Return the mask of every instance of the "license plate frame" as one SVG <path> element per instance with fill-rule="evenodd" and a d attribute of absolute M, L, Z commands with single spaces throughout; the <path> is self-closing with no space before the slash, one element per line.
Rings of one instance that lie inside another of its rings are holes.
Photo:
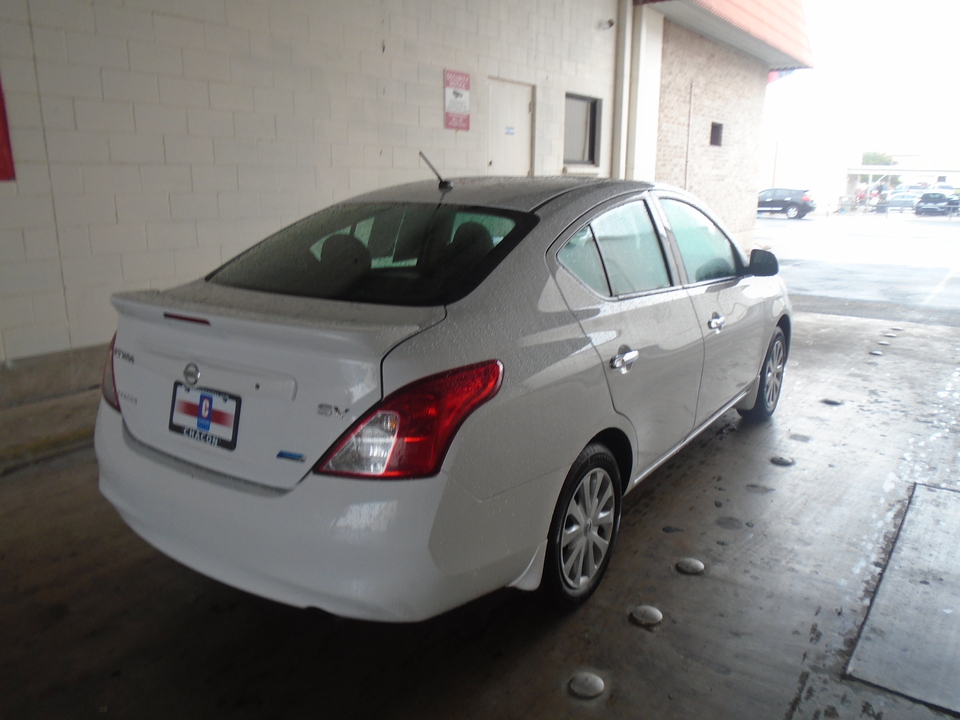
<path fill-rule="evenodd" d="M 212 388 L 190 386 L 175 380 L 173 388 L 168 425 L 169 430 L 191 440 L 230 451 L 236 448 L 242 397 Z"/>

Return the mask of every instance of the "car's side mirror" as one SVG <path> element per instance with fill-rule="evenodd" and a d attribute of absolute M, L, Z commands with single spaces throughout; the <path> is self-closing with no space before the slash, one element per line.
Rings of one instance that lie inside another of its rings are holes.
<path fill-rule="evenodd" d="M 751 252 L 748 273 L 755 276 L 773 276 L 778 274 L 779 270 L 779 264 L 775 255 L 770 251 L 759 249 L 755 249 Z"/>

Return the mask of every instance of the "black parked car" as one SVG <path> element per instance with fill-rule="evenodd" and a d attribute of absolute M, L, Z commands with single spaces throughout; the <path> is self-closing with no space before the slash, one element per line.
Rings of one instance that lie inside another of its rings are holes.
<path fill-rule="evenodd" d="M 816 202 L 808 190 L 777 188 L 771 188 L 760 192 L 758 198 L 758 213 L 784 213 L 789 219 L 800 219 L 816 209 Z"/>
<path fill-rule="evenodd" d="M 941 192 L 926 192 L 920 197 L 915 206 L 915 214 L 919 215 L 928 213 L 933 214 L 948 214 L 950 207 L 950 198 L 945 194 Z"/>

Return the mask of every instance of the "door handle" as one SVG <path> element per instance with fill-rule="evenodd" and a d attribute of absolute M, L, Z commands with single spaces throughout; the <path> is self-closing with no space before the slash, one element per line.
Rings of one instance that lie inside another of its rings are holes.
<path fill-rule="evenodd" d="M 619 352 L 610 361 L 610 367 L 615 370 L 619 370 L 621 374 L 627 373 L 632 367 L 635 362 L 639 357 L 639 351 L 635 350 L 631 350 L 625 346 L 621 346 Z"/>
<path fill-rule="evenodd" d="M 722 329 L 725 323 L 725 317 L 720 315 L 715 312 L 708 322 L 707 324 L 710 329 L 714 330 L 719 333 Z"/>

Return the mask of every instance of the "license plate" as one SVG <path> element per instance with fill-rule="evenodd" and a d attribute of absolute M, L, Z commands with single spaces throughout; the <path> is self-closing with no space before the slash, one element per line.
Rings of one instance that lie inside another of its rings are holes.
<path fill-rule="evenodd" d="M 207 388 L 191 387 L 175 381 L 169 421 L 169 429 L 190 439 L 228 450 L 235 450 L 241 403 L 241 398 L 224 392 Z"/>

